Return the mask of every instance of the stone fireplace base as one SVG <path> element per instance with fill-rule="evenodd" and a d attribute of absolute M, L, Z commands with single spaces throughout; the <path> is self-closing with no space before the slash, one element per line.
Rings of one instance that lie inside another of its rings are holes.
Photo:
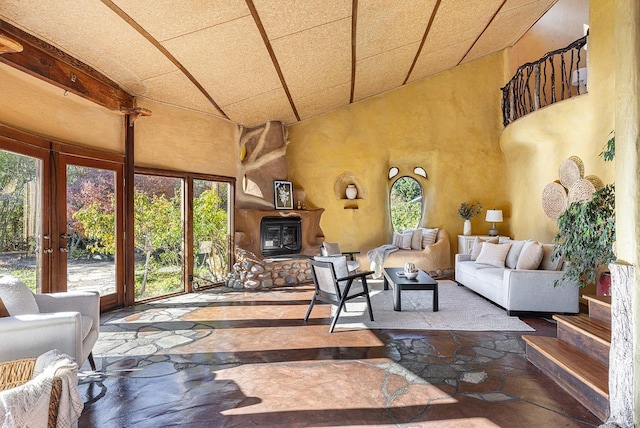
<path fill-rule="evenodd" d="M 249 251 L 236 247 L 235 255 L 236 257 L 236 262 L 233 267 L 233 272 L 229 273 L 226 282 L 227 287 L 238 289 L 268 289 L 276 287 L 291 286 L 312 282 L 312 278 L 311 267 L 309 263 L 309 257 L 300 255 L 282 256 L 278 256 L 270 258 L 261 258 Z"/>

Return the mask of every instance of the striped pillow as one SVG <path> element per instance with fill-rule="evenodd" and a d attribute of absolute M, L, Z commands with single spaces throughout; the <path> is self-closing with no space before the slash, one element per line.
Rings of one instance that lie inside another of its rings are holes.
<path fill-rule="evenodd" d="M 426 247 L 435 243 L 437 238 L 437 236 L 439 229 L 437 228 L 427 229 L 429 228 L 424 228 L 423 230 L 422 243 L 422 248 L 426 248 Z"/>

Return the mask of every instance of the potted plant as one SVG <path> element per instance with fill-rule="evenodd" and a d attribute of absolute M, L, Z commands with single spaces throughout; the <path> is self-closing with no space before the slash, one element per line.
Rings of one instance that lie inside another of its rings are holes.
<path fill-rule="evenodd" d="M 470 220 L 474 217 L 482 212 L 483 207 L 481 203 L 477 201 L 469 203 L 464 202 L 459 206 L 458 212 L 460 216 L 464 221 L 464 228 L 463 235 L 471 235 L 471 224 Z"/>
<path fill-rule="evenodd" d="M 605 267 L 616 258 L 614 251 L 615 233 L 615 184 L 609 184 L 595 192 L 591 201 L 573 202 L 563 214 L 558 217 L 558 231 L 554 239 L 556 245 L 553 256 L 555 260 L 560 256 L 568 263 L 562 278 L 556 281 L 555 285 L 564 280 L 574 283 L 582 287 L 594 283 L 598 280 L 597 273 Z M 607 149 L 600 154 L 607 161 L 613 160 L 615 152 L 615 140 L 613 136 L 607 143 Z"/>

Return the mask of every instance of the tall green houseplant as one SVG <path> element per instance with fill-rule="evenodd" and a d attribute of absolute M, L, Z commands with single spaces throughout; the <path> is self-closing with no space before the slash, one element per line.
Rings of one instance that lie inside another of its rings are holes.
<path fill-rule="evenodd" d="M 573 202 L 568 208 L 558 219 L 558 232 L 554 239 L 556 246 L 553 258 L 562 257 L 568 263 L 562 278 L 556 281 L 555 286 L 564 281 L 577 284 L 582 287 L 596 282 L 598 269 L 609 264 L 616 258 L 613 248 L 615 240 L 615 184 L 610 184 L 594 192 L 592 200 L 583 202 Z M 615 153 L 615 140 L 613 136 L 607 143 L 607 149 L 600 154 L 606 161 L 612 161 Z"/>

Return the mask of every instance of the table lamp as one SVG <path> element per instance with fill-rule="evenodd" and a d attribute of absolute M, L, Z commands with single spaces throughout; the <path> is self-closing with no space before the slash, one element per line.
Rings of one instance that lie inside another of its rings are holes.
<path fill-rule="evenodd" d="M 488 232 L 489 236 L 498 236 L 498 231 L 496 227 L 496 222 L 503 222 L 503 217 L 502 210 L 486 210 L 486 216 L 485 221 L 494 223 L 492 227 Z"/>

